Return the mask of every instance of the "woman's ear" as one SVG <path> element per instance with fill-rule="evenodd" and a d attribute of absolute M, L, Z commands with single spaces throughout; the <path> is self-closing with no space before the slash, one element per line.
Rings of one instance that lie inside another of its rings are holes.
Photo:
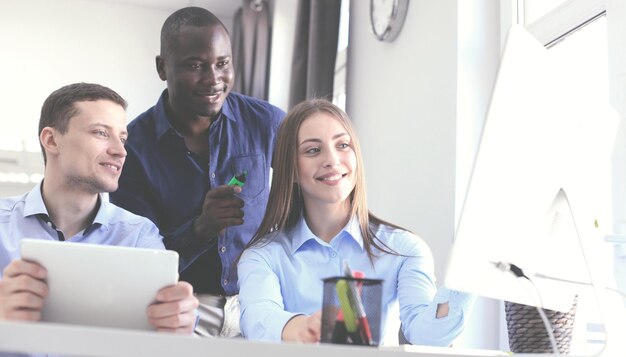
<path fill-rule="evenodd" d="M 46 127 L 42 129 L 39 138 L 40 142 L 46 153 L 46 156 L 49 157 L 58 153 L 58 147 L 57 138 L 58 132 L 54 128 Z"/>

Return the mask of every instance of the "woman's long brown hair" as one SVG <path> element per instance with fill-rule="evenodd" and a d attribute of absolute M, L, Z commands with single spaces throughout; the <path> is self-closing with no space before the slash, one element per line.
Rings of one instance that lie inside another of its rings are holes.
<path fill-rule="evenodd" d="M 372 248 L 391 254 L 398 254 L 376 237 L 372 228 L 381 224 L 400 229 L 404 229 L 378 218 L 369 212 L 367 205 L 362 154 L 360 145 L 354 129 L 347 114 L 342 110 L 328 101 L 320 99 L 313 99 L 301 103 L 292 108 L 281 124 L 278 132 L 273 159 L 273 174 L 269 198 L 264 217 L 260 226 L 246 248 L 270 242 L 274 235 L 269 233 L 292 228 L 297 224 L 304 212 L 303 200 L 297 183 L 298 143 L 298 135 L 301 124 L 308 118 L 316 113 L 325 113 L 335 118 L 343 125 L 351 139 L 351 144 L 356 156 L 355 186 L 349 197 L 351 204 L 351 217 L 358 217 L 364 247 L 372 264 L 375 256 Z"/>

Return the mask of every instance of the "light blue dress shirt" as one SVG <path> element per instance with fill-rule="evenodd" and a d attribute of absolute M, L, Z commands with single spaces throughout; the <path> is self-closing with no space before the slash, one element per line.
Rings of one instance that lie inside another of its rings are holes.
<path fill-rule="evenodd" d="M 53 224 L 49 223 L 49 216 L 41 195 L 41 182 L 29 192 L 19 197 L 0 199 L 0 278 L 3 270 L 12 260 L 19 258 L 19 243 L 22 238 L 37 238 L 47 240 L 58 240 L 59 235 Z M 72 237 L 65 237 L 65 239 L 74 242 L 161 249 L 165 249 L 157 227 L 148 219 L 131 213 L 116 206 L 100 195 L 99 200 L 99 209 L 90 227 Z M 0 357 L 27 356 L 46 356 L 43 354 L 29 355 L 0 352 Z M 36 336 L 32 337 L 36 342 Z"/>
<path fill-rule="evenodd" d="M 323 278 L 343 276 L 342 261 L 346 261 L 352 270 L 364 272 L 366 278 L 383 279 L 381 330 L 381 341 L 385 342 L 387 333 L 396 337 L 398 330 L 388 331 L 387 326 L 395 325 L 391 319 L 397 319 L 397 306 L 404 336 L 413 344 L 448 346 L 461 332 L 469 309 L 473 301 L 472 296 L 443 288 L 436 289 L 432 253 L 424 241 L 412 233 L 386 226 L 374 228 L 375 235 L 390 248 L 401 255 L 378 253 L 373 267 L 363 247 L 363 241 L 357 218 L 352 219 L 341 232 L 328 243 L 315 236 L 302 218 L 294 228 L 286 232 L 280 231 L 271 234 L 272 240 L 267 244 L 261 244 L 245 251 L 238 264 L 241 312 L 241 329 L 245 338 L 280 342 L 284 325 L 294 316 L 300 314 L 309 315 L 322 309 Z M 439 319 L 435 318 L 437 304 L 447 301 L 450 308 L 448 316 Z"/>

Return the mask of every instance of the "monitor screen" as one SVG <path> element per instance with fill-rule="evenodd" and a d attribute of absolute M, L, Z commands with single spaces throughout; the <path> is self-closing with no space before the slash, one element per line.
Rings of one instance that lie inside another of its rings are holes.
<path fill-rule="evenodd" d="M 617 118 L 608 105 L 600 105 L 572 99 L 579 96 L 577 85 L 558 64 L 552 63 L 547 50 L 519 26 L 513 26 L 509 32 L 492 95 L 477 154 L 456 232 L 455 240 L 445 279 L 445 285 L 450 288 L 492 298 L 563 311 L 570 310 L 575 295 L 584 284 L 591 284 L 585 253 L 581 246 L 579 229 L 576 225 L 576 201 L 571 199 L 581 187 L 570 185 L 571 178 L 599 155 L 609 156 L 608 152 L 597 153 L 615 138 Z M 514 263 L 533 281 L 519 278 L 505 268 Z"/>

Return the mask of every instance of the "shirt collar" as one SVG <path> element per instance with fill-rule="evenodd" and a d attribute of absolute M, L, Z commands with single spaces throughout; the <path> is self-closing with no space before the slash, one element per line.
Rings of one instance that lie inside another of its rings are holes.
<path fill-rule="evenodd" d="M 109 202 L 108 198 L 105 198 L 103 194 L 98 194 L 98 200 L 97 205 L 98 209 L 91 226 L 89 226 L 93 228 L 97 225 L 107 228 L 107 224 L 110 220 L 109 218 L 113 215 L 113 205 Z M 89 230 L 90 228 L 86 229 Z"/>
<path fill-rule="evenodd" d="M 43 200 L 41 191 L 42 181 L 34 187 L 29 193 L 26 197 L 24 207 L 24 218 L 34 215 L 40 214 L 44 214 L 47 216 L 49 216 Z"/>
<path fill-rule="evenodd" d="M 229 99 L 233 97 L 231 94 L 232 93 L 231 91 L 226 98 L 222 107 L 221 116 L 235 123 L 237 116 L 235 112 L 235 107 L 234 107 Z"/>
<path fill-rule="evenodd" d="M 299 221 L 289 234 L 292 238 L 291 243 L 291 253 L 293 254 L 297 251 L 307 242 L 311 240 L 316 240 L 319 244 L 329 246 L 336 246 L 343 236 L 347 239 L 351 239 L 357 243 L 363 251 L 363 238 L 361 232 L 358 218 L 355 215 L 338 234 L 333 238 L 329 244 L 317 237 L 309 228 L 303 215 Z"/>
<path fill-rule="evenodd" d="M 43 180 L 30 191 L 25 200 L 24 209 L 24 218 L 35 215 L 43 215 L 49 219 L 49 214 L 43 200 L 41 188 L 42 187 Z M 108 213 L 111 209 L 111 203 L 100 194 L 99 193 L 97 204 L 98 210 L 94 219 L 87 229 L 83 232 L 86 233 L 97 226 L 101 226 L 106 227 L 106 217 L 108 217 Z"/>
<path fill-rule="evenodd" d="M 165 108 L 165 103 L 168 98 L 168 93 L 166 88 L 162 93 L 155 107 L 155 111 L 154 115 L 155 119 L 155 129 L 156 135 L 159 140 L 166 134 L 171 131 L 178 133 L 171 125 L 170 121 L 168 120 Z"/>
<path fill-rule="evenodd" d="M 166 134 L 171 131 L 172 131 L 181 136 L 181 134 L 174 128 L 172 126 L 168 118 L 165 105 L 168 98 L 168 92 L 166 88 L 162 93 L 155 107 L 155 127 L 157 139 L 161 139 Z M 233 107 L 229 100 L 231 96 L 230 92 L 222 106 L 222 110 L 219 118 L 224 117 L 234 122 L 236 118 Z"/>

